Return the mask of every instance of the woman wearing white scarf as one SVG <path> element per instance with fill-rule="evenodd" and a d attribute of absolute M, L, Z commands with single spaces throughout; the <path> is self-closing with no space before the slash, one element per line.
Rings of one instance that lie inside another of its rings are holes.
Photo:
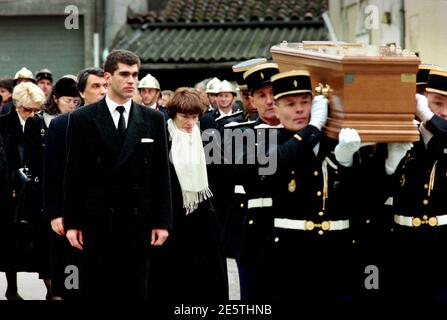
<path fill-rule="evenodd" d="M 167 125 L 169 140 L 171 168 L 171 183 L 173 214 L 173 229 L 163 248 L 156 270 L 153 270 L 153 279 L 152 284 L 156 287 L 157 299 L 168 299 L 169 301 L 218 302 L 228 299 L 228 290 L 226 264 L 220 245 L 220 231 L 216 215 L 211 202 L 212 193 L 209 189 L 205 155 L 199 128 L 197 124 L 200 117 L 207 107 L 197 90 L 191 88 L 178 88 L 167 106 L 167 111 L 169 118 Z M 160 287 L 167 291 L 160 293 Z"/>

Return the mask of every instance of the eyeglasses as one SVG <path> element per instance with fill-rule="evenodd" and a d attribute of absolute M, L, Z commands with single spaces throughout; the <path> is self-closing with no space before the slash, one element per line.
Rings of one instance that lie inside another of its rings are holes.
<path fill-rule="evenodd" d="M 75 105 L 75 106 L 79 106 L 81 103 L 81 99 L 77 98 L 73 98 L 61 97 L 60 100 L 66 104 L 70 104 L 71 103 Z"/>
<path fill-rule="evenodd" d="M 39 109 L 30 108 L 23 106 L 22 106 L 22 110 L 27 113 L 37 113 L 41 110 Z"/>

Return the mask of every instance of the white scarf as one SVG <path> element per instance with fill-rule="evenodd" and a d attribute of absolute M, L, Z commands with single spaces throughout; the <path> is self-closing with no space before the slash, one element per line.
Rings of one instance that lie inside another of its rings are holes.
<path fill-rule="evenodd" d="M 169 118 L 168 123 L 168 130 L 172 140 L 172 144 L 170 152 L 170 156 L 178 178 L 182 192 L 183 200 L 183 206 L 186 210 L 186 215 L 197 209 L 199 203 L 211 197 L 212 193 L 208 185 L 205 155 L 199 128 L 195 125 L 191 133 L 179 129 L 173 120 Z"/>

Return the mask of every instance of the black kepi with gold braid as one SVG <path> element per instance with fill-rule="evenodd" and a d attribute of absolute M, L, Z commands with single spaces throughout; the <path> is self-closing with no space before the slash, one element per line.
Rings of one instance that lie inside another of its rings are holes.
<path fill-rule="evenodd" d="M 274 75 L 279 73 L 279 69 L 277 63 L 264 63 L 251 68 L 243 74 L 244 79 L 251 94 L 256 90 L 264 86 L 271 85 L 271 77 Z"/>
<path fill-rule="evenodd" d="M 291 95 L 307 93 L 312 94 L 311 78 L 309 72 L 304 70 L 293 70 L 291 71 L 283 72 L 272 76 L 271 82 L 272 80 L 273 94 L 275 100 L 287 95 Z"/>
<path fill-rule="evenodd" d="M 253 67 L 257 65 L 262 64 L 267 62 L 267 59 L 263 58 L 255 58 L 245 61 L 244 61 L 232 66 L 232 69 L 236 79 L 237 84 L 240 90 L 245 91 L 249 90 L 248 89 L 247 85 L 243 76 L 244 73 Z"/>
<path fill-rule="evenodd" d="M 430 74 L 430 70 L 441 70 L 441 67 L 434 64 L 420 64 L 419 67 L 418 72 L 416 76 L 416 85 L 422 85 L 427 84 L 428 76 Z"/>
<path fill-rule="evenodd" d="M 427 83 L 426 92 L 430 92 L 437 93 L 443 95 L 447 95 L 447 71 L 439 70 L 431 70 L 428 79 Z"/>

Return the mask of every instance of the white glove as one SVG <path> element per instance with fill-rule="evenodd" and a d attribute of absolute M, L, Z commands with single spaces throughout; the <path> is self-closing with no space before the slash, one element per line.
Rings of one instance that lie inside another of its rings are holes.
<path fill-rule="evenodd" d="M 360 149 L 361 143 L 361 139 L 356 129 L 344 128 L 340 130 L 339 137 L 339 142 L 335 148 L 334 152 L 337 162 L 343 166 L 347 167 L 351 167 L 353 163 L 353 155 Z"/>
<path fill-rule="evenodd" d="M 309 124 L 310 124 L 316 127 L 320 130 L 322 129 L 322 128 L 326 123 L 328 115 L 328 101 L 325 96 L 320 95 L 314 97 L 312 102 L 311 115 Z"/>
<path fill-rule="evenodd" d="M 403 157 L 406 155 L 407 151 L 411 149 L 413 145 L 412 143 L 388 143 L 387 147 L 388 151 L 388 156 L 385 162 L 385 169 L 387 174 L 390 175 L 394 174 L 394 173 Z"/>
<path fill-rule="evenodd" d="M 425 96 L 420 94 L 416 94 L 416 103 L 417 101 L 416 110 L 416 114 L 419 119 L 423 122 L 429 121 L 433 116 L 434 114 L 430 109 L 428 105 L 428 101 L 426 97 Z"/>

